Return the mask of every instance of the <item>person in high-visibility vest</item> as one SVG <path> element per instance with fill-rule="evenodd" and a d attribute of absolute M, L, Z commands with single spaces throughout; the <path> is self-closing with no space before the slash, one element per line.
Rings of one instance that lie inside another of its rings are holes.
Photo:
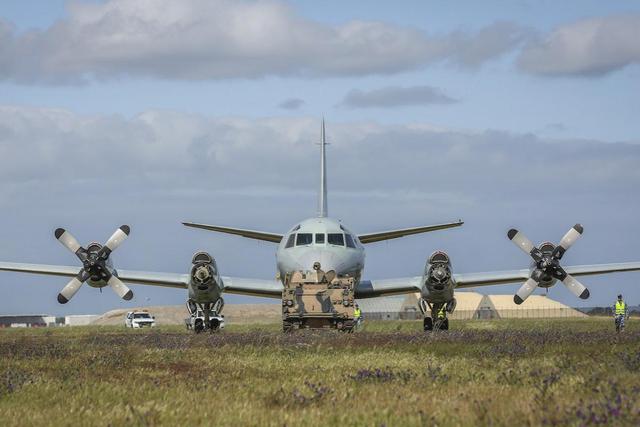
<path fill-rule="evenodd" d="M 441 308 L 439 310 L 437 314 L 438 319 L 442 319 L 441 320 L 446 318 L 446 306 L 444 303 Z"/>
<path fill-rule="evenodd" d="M 358 304 L 355 304 L 354 314 L 354 318 L 356 322 L 356 326 L 358 326 L 361 324 L 362 314 L 361 309 L 360 309 Z"/>
<path fill-rule="evenodd" d="M 628 309 L 626 304 L 623 299 L 621 293 L 618 298 L 613 307 L 614 311 L 614 317 L 617 329 L 618 330 L 623 330 L 625 325 L 625 320 L 628 316 Z"/>

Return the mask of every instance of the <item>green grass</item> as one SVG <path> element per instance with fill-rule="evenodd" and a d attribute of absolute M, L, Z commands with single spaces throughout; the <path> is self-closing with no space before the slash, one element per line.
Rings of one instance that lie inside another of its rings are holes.
<path fill-rule="evenodd" d="M 286 335 L 279 332 L 280 325 L 231 326 L 222 333 L 193 335 L 177 327 L 130 331 L 119 327 L 92 327 L 0 330 L 0 424 L 5 425 L 306 425 L 441 425 L 588 425 L 600 423 L 615 425 L 640 425 L 640 327 L 632 320 L 624 334 L 616 336 L 611 319 L 590 319 L 534 320 L 451 321 L 452 331 L 426 335 L 420 332 L 420 322 L 368 322 L 363 331 L 347 335 L 332 331 L 300 331 Z"/>

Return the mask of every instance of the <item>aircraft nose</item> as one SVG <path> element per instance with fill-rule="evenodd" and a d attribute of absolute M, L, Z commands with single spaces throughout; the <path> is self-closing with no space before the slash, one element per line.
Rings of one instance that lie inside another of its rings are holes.
<path fill-rule="evenodd" d="M 314 251 L 303 255 L 298 259 L 301 269 L 306 270 L 313 270 L 314 263 L 319 262 L 323 271 L 335 270 L 339 275 L 343 266 L 339 258 L 335 254 L 322 251 Z"/>

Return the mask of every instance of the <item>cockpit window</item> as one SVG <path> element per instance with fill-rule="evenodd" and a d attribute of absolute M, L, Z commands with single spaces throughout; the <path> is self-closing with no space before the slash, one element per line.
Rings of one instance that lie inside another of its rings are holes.
<path fill-rule="evenodd" d="M 315 243 L 318 244 L 324 244 L 325 242 L 325 234 L 323 233 L 316 233 L 315 236 Z"/>
<path fill-rule="evenodd" d="M 295 238 L 295 233 L 291 233 L 293 234 L 289 235 L 288 239 L 286 243 L 285 248 L 290 248 L 294 246 Z"/>
<path fill-rule="evenodd" d="M 296 246 L 308 245 L 312 244 L 313 239 L 313 235 L 310 233 L 298 233 L 297 236 L 296 242 Z"/>
<path fill-rule="evenodd" d="M 341 233 L 329 233 L 328 236 L 328 243 L 333 245 L 344 246 L 344 235 Z"/>
<path fill-rule="evenodd" d="M 346 244 L 347 247 L 352 248 L 356 248 L 356 246 L 353 237 L 349 234 L 345 234 Z"/>

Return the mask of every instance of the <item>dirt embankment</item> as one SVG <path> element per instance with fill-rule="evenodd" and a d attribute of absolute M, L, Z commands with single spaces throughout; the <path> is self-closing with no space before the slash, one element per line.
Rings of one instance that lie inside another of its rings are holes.
<path fill-rule="evenodd" d="M 184 320 L 188 315 L 187 308 L 183 305 L 177 306 L 155 306 L 112 310 L 105 313 L 93 322 L 94 325 L 113 325 L 124 324 L 125 316 L 128 311 L 147 310 L 150 314 L 154 316 L 158 325 L 168 325 L 183 324 Z M 269 323 L 281 321 L 281 306 L 278 304 L 229 304 L 224 307 L 223 312 L 226 320 L 230 323 L 238 324 L 243 323 Z"/>

